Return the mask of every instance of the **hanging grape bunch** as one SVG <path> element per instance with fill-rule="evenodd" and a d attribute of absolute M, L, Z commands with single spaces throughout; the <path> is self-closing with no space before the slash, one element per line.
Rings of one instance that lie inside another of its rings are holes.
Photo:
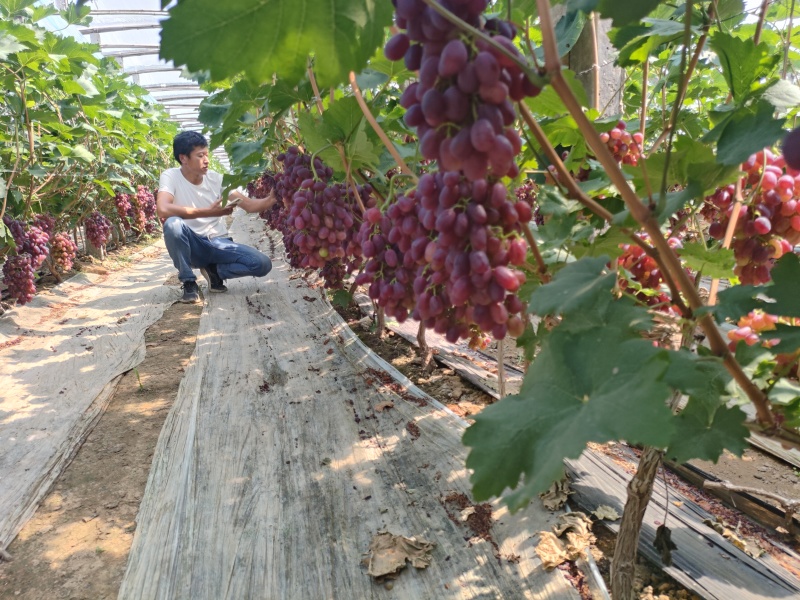
<path fill-rule="evenodd" d="M 130 200 L 130 195 L 119 191 L 114 198 L 114 202 L 120 222 L 125 230 L 131 230 L 131 224 L 129 218 L 128 218 L 132 210 L 132 206 Z"/>
<path fill-rule="evenodd" d="M 41 266 L 48 254 L 48 248 L 49 236 L 45 231 L 35 225 L 27 226 L 24 222 L 4 216 L 3 221 L 7 228 L 10 230 L 16 246 L 16 250 L 17 254 L 28 253 L 33 268 L 36 269 Z"/>
<path fill-rule="evenodd" d="M 59 232 L 52 237 L 50 243 L 50 256 L 53 262 L 60 271 L 66 272 L 72 269 L 74 260 L 77 254 L 77 247 L 70 235 L 64 232 Z"/>
<path fill-rule="evenodd" d="M 600 134 L 600 140 L 607 145 L 608 149 L 617 161 L 624 164 L 637 165 L 641 152 L 643 141 L 643 134 L 638 131 L 631 133 L 627 130 L 627 126 L 625 122 L 621 120 L 608 132 L 604 132 Z"/>
<path fill-rule="evenodd" d="M 107 218 L 98 211 L 93 211 L 90 215 L 85 218 L 84 223 L 86 235 L 88 239 L 95 247 L 100 248 L 104 247 L 108 241 L 111 231 L 112 224 Z"/>
<path fill-rule="evenodd" d="M 55 232 L 56 220 L 52 215 L 46 214 L 38 214 L 33 217 L 32 221 L 33 225 L 39 228 L 43 231 L 51 238 Z"/>
<path fill-rule="evenodd" d="M 399 103 L 406 109 L 405 122 L 416 129 L 423 158 L 438 161 L 441 170 L 461 170 L 470 181 L 492 176 L 499 178 L 505 176 L 515 177 L 519 171 L 514 159 L 521 149 L 521 139 L 512 126 L 516 120 L 516 113 L 512 102 L 540 93 L 514 61 L 484 40 L 464 43 L 458 28 L 420 0 L 396 0 L 396 23 L 398 28 L 406 31 L 395 34 L 385 46 L 385 55 L 391 61 L 404 60 L 408 70 L 419 70 L 419 80 L 406 88 Z M 522 59 L 512 40 L 516 33 L 512 25 L 491 19 L 491 30 L 481 24 L 481 15 L 487 5 L 487 0 L 474 0 L 469 2 L 450 3 L 450 10 L 467 23 L 493 36 L 493 40 L 513 56 Z"/>
<path fill-rule="evenodd" d="M 669 312 L 672 308 L 670 297 L 662 288 L 664 278 L 655 259 L 647 254 L 641 246 L 634 244 L 619 244 L 623 252 L 617 259 L 618 266 L 627 271 L 619 277 L 620 289 L 632 295 L 643 304 L 656 307 L 665 312 Z M 678 251 L 683 245 L 677 237 L 668 237 L 668 244 L 674 250 Z M 644 240 L 648 239 L 646 235 L 642 234 Z"/>
<path fill-rule="evenodd" d="M 32 259 L 28 253 L 23 253 L 7 257 L 3 267 L 3 279 L 6 285 L 10 297 L 16 300 L 18 304 L 23 305 L 31 301 L 37 291 L 34 283 L 35 275 L 35 271 Z"/>
<path fill-rule="evenodd" d="M 773 154 L 768 148 L 751 156 L 742 166 L 745 176 L 742 180 L 742 194 L 744 201 L 735 224 L 731 246 L 736 259 L 734 273 L 743 284 L 763 284 L 771 280 L 770 272 L 775 261 L 784 254 L 791 251 L 794 244 L 800 241 L 800 171 L 787 166 L 783 156 Z M 735 185 L 721 187 L 707 198 L 702 213 L 710 222 L 708 235 L 719 240 L 724 238 L 735 204 Z"/>

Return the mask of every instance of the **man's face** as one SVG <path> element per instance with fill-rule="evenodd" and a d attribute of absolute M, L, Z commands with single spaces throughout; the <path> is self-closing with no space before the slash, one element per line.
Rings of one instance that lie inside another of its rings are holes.
<path fill-rule="evenodd" d="M 207 147 L 195 147 L 188 156 L 184 155 L 180 156 L 182 166 L 191 172 L 206 174 L 209 167 L 209 153 Z"/>

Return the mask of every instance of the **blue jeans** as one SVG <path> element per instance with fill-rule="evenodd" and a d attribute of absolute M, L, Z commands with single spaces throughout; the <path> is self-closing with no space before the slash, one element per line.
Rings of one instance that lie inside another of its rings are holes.
<path fill-rule="evenodd" d="M 247 276 L 262 277 L 272 269 L 271 259 L 252 247 L 233 242 L 231 238 L 220 237 L 211 239 L 199 236 L 185 224 L 184 220 L 178 217 L 169 217 L 163 226 L 165 244 L 177 270 L 180 282 L 197 280 L 192 268 L 204 268 L 211 264 L 216 265 L 217 274 L 224 280 Z"/>

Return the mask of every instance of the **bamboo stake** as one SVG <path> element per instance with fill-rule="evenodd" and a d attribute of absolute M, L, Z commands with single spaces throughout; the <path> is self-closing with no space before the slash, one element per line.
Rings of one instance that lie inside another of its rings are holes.
<path fill-rule="evenodd" d="M 415 182 L 418 182 L 418 177 L 407 165 L 398 152 L 397 149 L 377 122 L 368 107 L 362 95 L 356 80 L 355 73 L 351 71 L 349 75 L 350 84 L 359 105 L 365 117 L 395 161 L 402 172 L 412 177 Z"/>

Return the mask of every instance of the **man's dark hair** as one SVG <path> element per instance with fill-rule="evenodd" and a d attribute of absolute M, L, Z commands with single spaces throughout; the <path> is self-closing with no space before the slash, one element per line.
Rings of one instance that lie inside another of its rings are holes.
<path fill-rule="evenodd" d="M 183 131 L 175 136 L 173 143 L 173 154 L 176 161 L 180 164 L 179 156 L 184 155 L 189 156 L 196 147 L 206 148 L 208 144 L 204 136 L 197 132 L 193 131 Z"/>

